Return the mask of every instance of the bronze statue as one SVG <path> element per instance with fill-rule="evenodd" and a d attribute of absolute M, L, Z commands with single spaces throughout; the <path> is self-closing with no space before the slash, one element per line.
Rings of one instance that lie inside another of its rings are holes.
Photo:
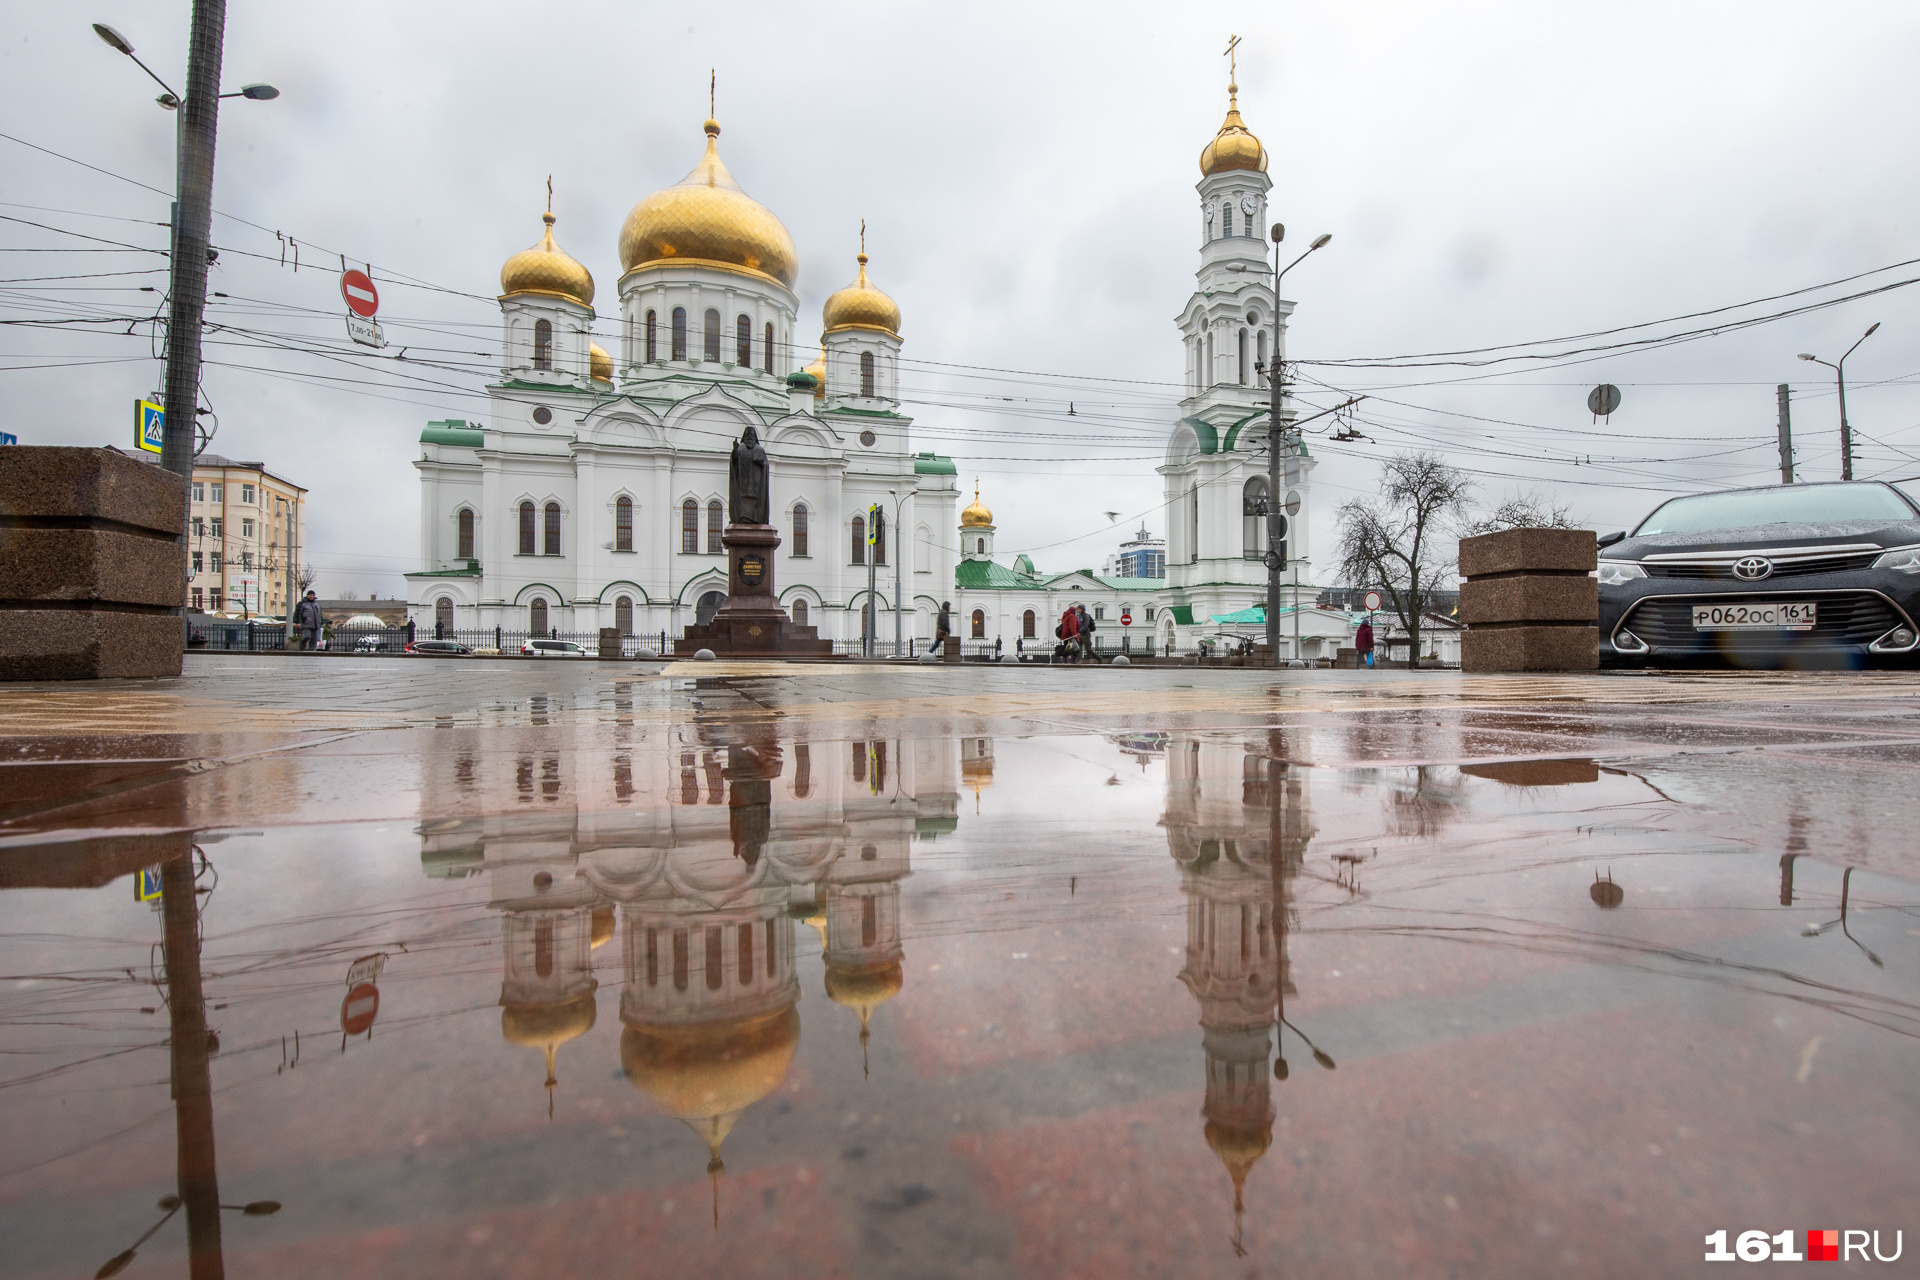
<path fill-rule="evenodd" d="M 755 428 L 750 424 L 731 450 L 729 472 L 729 509 L 731 523 L 765 525 L 769 523 L 769 469 L 767 456 L 761 445 Z"/>

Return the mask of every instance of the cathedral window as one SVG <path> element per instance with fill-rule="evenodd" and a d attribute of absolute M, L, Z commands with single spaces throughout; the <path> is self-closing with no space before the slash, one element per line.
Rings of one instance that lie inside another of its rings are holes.
<path fill-rule="evenodd" d="M 862 916 L 861 931 L 863 947 L 873 947 L 877 940 L 877 900 L 870 896 L 862 897 Z"/>
<path fill-rule="evenodd" d="M 544 510 L 544 523 L 543 554 L 551 556 L 561 555 L 561 511 L 558 503 L 548 502 Z"/>
<path fill-rule="evenodd" d="M 797 599 L 793 602 L 790 612 L 792 620 L 798 626 L 809 626 L 809 609 L 808 602 L 803 599 Z"/>
<path fill-rule="evenodd" d="M 1243 328 L 1238 331 L 1237 340 L 1237 379 L 1240 385 L 1246 385 L 1248 381 L 1248 332 Z"/>
<path fill-rule="evenodd" d="M 866 778 L 867 754 L 867 744 L 863 741 L 856 741 L 851 744 L 851 757 L 852 777 L 854 782 L 864 782 Z"/>
<path fill-rule="evenodd" d="M 1187 557 L 1189 563 L 1198 563 L 1199 504 L 1198 499 L 1198 489 L 1195 485 L 1189 489 L 1187 500 L 1188 534 Z"/>
<path fill-rule="evenodd" d="M 749 923 L 738 925 L 738 985 L 743 988 L 751 985 L 754 978 L 754 924 Z"/>
<path fill-rule="evenodd" d="M 865 521 L 862 516 L 856 516 L 851 519 L 850 530 L 851 553 L 849 562 L 854 565 L 865 565 L 866 536 Z"/>
<path fill-rule="evenodd" d="M 519 512 L 519 524 L 518 555 L 535 555 L 536 514 L 534 504 L 529 501 L 520 503 Z"/>
<path fill-rule="evenodd" d="M 985 542 L 984 538 L 976 538 L 976 550 L 978 554 L 985 555 Z"/>
<path fill-rule="evenodd" d="M 615 503 L 615 551 L 629 552 L 633 551 L 633 504 L 630 497 L 622 496 Z"/>
<path fill-rule="evenodd" d="M 722 503 L 717 498 L 709 502 L 707 506 L 707 554 L 723 554 L 721 538 L 724 524 Z"/>
<path fill-rule="evenodd" d="M 1247 559 L 1259 559 L 1264 556 L 1267 539 L 1266 535 L 1268 486 L 1265 477 L 1255 476 L 1248 479 L 1243 488 L 1243 557 Z"/>
<path fill-rule="evenodd" d="M 724 940 L 721 928 L 711 926 L 705 929 L 705 985 L 710 990 L 720 990 L 724 980 Z"/>
<path fill-rule="evenodd" d="M 462 508 L 457 515 L 457 557 L 463 559 L 470 559 L 475 557 L 474 540 L 475 529 L 473 511 L 469 508 Z"/>
<path fill-rule="evenodd" d="M 545 637 L 548 631 L 548 604 L 543 598 L 537 598 L 529 605 L 529 624 L 530 634 L 537 637 Z"/>
<path fill-rule="evenodd" d="M 1022 616 L 1022 638 L 1036 638 L 1036 613 L 1032 610 L 1025 610 Z"/>
<path fill-rule="evenodd" d="M 1265 371 L 1268 363 L 1267 340 L 1267 332 L 1263 329 L 1257 334 L 1257 353 L 1256 368 Z"/>
<path fill-rule="evenodd" d="M 721 325 L 720 316 L 717 310 L 710 308 L 703 313 L 703 359 L 719 362 L 721 353 Z"/>
<path fill-rule="evenodd" d="M 533 367 L 538 370 L 550 370 L 552 366 L 552 353 L 553 335 L 551 321 L 539 318 L 534 325 L 533 354 Z"/>
<path fill-rule="evenodd" d="M 699 508 L 695 499 L 687 498 L 682 505 L 682 554 L 698 553 L 698 535 L 699 529 L 698 518 Z"/>
<path fill-rule="evenodd" d="M 1222 204 L 1222 231 L 1223 237 L 1230 237 L 1234 236 L 1233 223 L 1234 212 L 1231 199 Z"/>
<path fill-rule="evenodd" d="M 688 344 L 687 337 L 687 313 L 683 307 L 675 307 L 671 314 L 671 360 L 682 361 L 687 359 Z"/>
<path fill-rule="evenodd" d="M 649 364 L 655 363 L 657 358 L 657 312 L 650 309 L 646 312 L 644 338 L 645 362 Z"/>
<path fill-rule="evenodd" d="M 810 745 L 802 743 L 794 745 L 794 758 L 795 762 L 792 789 L 796 798 L 807 798 L 812 790 L 810 772 Z M 805 625 L 804 601 L 796 601 L 795 623 Z"/>
<path fill-rule="evenodd" d="M 615 601 L 615 626 L 618 633 L 623 636 L 633 634 L 633 601 L 629 596 L 621 595 Z"/>
<path fill-rule="evenodd" d="M 746 314 L 740 314 L 736 321 L 736 364 L 743 368 L 752 369 L 752 322 Z"/>
<path fill-rule="evenodd" d="M 1205 339 L 1205 369 L 1201 386 L 1212 386 L 1216 380 L 1217 372 L 1215 360 L 1215 337 L 1210 328 Z"/>
<path fill-rule="evenodd" d="M 862 352 L 860 356 L 860 368 L 861 390 L 860 394 L 864 397 L 871 398 L 875 396 L 875 364 L 873 352 Z"/>
<path fill-rule="evenodd" d="M 763 368 L 766 373 L 771 374 L 775 372 L 774 359 L 774 325 L 769 321 L 765 326 L 763 350 Z"/>
<path fill-rule="evenodd" d="M 793 507 L 791 535 L 791 556 L 798 558 L 808 558 L 808 529 L 809 513 L 807 507 L 803 502 Z"/>
<path fill-rule="evenodd" d="M 685 991 L 688 987 L 690 963 L 688 929 L 674 929 L 672 936 L 672 959 L 673 985 L 677 991 Z"/>
<path fill-rule="evenodd" d="M 985 617 L 984 610 L 976 608 L 972 612 L 970 622 L 970 639 L 985 639 Z"/>
<path fill-rule="evenodd" d="M 436 638 L 443 638 L 452 631 L 454 624 L 454 606 L 451 597 L 442 596 L 437 599 L 435 605 L 435 624 Z"/>
<path fill-rule="evenodd" d="M 543 979 L 552 977 L 554 957 L 554 927 L 551 918 L 543 916 L 535 921 L 533 942 L 534 948 L 534 967 L 536 976 Z"/>

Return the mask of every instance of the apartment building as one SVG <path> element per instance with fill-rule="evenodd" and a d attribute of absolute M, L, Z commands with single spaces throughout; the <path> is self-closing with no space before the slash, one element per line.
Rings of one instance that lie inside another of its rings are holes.
<path fill-rule="evenodd" d="M 189 568 L 188 603 L 193 610 L 244 617 L 285 617 L 297 596 L 305 533 L 304 489 L 270 472 L 262 462 L 234 460 L 208 453 L 196 459 L 191 485 L 188 533 Z"/>

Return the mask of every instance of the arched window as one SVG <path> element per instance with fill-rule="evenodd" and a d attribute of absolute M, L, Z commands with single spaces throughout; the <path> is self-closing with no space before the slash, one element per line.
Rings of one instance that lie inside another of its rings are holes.
<path fill-rule="evenodd" d="M 976 550 L 978 554 L 985 554 L 985 538 L 976 538 Z"/>
<path fill-rule="evenodd" d="M 1262 328 L 1257 334 L 1257 356 L 1256 367 L 1265 371 L 1268 363 L 1267 340 L 1267 332 Z"/>
<path fill-rule="evenodd" d="M 533 502 L 527 501 L 521 504 L 519 508 L 518 553 L 522 555 L 534 555 L 536 548 L 536 511 Z"/>
<path fill-rule="evenodd" d="M 790 613 L 793 623 L 799 626 L 809 626 L 809 605 L 805 599 L 796 599 L 791 606 Z"/>
<path fill-rule="evenodd" d="M 1248 479 L 1243 487 L 1243 557 L 1249 559 L 1261 559 L 1265 554 L 1267 542 L 1266 528 L 1267 518 L 1264 510 L 1268 493 L 1267 480 L 1257 475 Z"/>
<path fill-rule="evenodd" d="M 1248 332 L 1243 328 L 1238 331 L 1237 340 L 1237 380 L 1242 385 L 1246 385 L 1248 381 Z"/>
<path fill-rule="evenodd" d="M 657 358 L 657 314 L 655 310 L 649 309 L 645 316 L 645 333 L 644 340 L 645 362 L 649 364 L 655 363 Z"/>
<path fill-rule="evenodd" d="M 752 369 L 752 322 L 746 314 L 739 314 L 736 321 L 736 356 L 735 363 L 742 368 Z"/>
<path fill-rule="evenodd" d="M 794 505 L 792 516 L 791 543 L 791 556 L 803 558 L 808 557 L 808 509 L 804 503 Z"/>
<path fill-rule="evenodd" d="M 616 598 L 615 607 L 615 627 L 618 633 L 623 636 L 632 634 L 633 626 L 633 600 L 624 594 Z"/>
<path fill-rule="evenodd" d="M 693 554 L 698 552 L 699 508 L 696 499 L 688 498 L 682 504 L 682 554 Z"/>
<path fill-rule="evenodd" d="M 712 499 L 707 506 L 707 554 L 722 554 L 724 549 L 721 540 L 724 525 L 722 503 L 717 499 Z"/>
<path fill-rule="evenodd" d="M 454 624 L 454 606 L 451 597 L 442 596 L 437 599 L 435 605 L 435 638 L 444 638 L 452 631 Z"/>
<path fill-rule="evenodd" d="M 796 798 L 805 798 L 811 794 L 810 744 L 800 743 L 794 745 L 794 768 L 792 790 Z"/>
<path fill-rule="evenodd" d="M 474 542 L 474 512 L 469 508 L 462 508 L 457 514 L 457 557 L 463 559 L 470 559 L 475 557 Z"/>
<path fill-rule="evenodd" d="M 869 352 L 861 352 L 860 360 L 861 396 L 869 398 L 875 397 L 875 363 L 873 354 Z"/>
<path fill-rule="evenodd" d="M 708 625 L 726 599 L 725 594 L 719 591 L 709 591 L 702 594 L 696 602 L 696 624 L 703 626 Z"/>
<path fill-rule="evenodd" d="M 1234 212 L 1232 203 L 1230 199 L 1222 203 L 1222 225 L 1224 237 L 1232 237 L 1234 233 Z"/>
<path fill-rule="evenodd" d="M 1022 632 L 1023 638 L 1036 638 L 1036 613 L 1032 610 L 1027 610 L 1023 612 L 1022 623 Z"/>
<path fill-rule="evenodd" d="M 765 326 L 763 349 L 763 368 L 765 372 L 771 374 L 775 371 L 774 364 L 774 325 L 769 321 Z"/>
<path fill-rule="evenodd" d="M 850 538 L 851 546 L 850 563 L 854 565 L 865 565 L 866 542 L 865 519 L 861 516 L 854 516 L 850 524 Z"/>
<path fill-rule="evenodd" d="M 561 512 L 558 504 L 550 502 L 544 508 L 544 540 L 543 551 L 544 555 L 557 556 L 561 554 Z"/>
<path fill-rule="evenodd" d="M 687 313 L 683 307 L 674 307 L 671 316 L 671 360 L 682 361 L 687 359 L 688 344 L 687 333 Z"/>
<path fill-rule="evenodd" d="M 703 357 L 707 360 L 719 362 L 721 353 L 721 321 L 719 311 L 708 307 L 703 314 Z"/>
<path fill-rule="evenodd" d="M 548 616 L 548 606 L 544 598 L 537 598 L 529 605 L 529 629 L 532 636 L 545 637 L 549 631 Z"/>
<path fill-rule="evenodd" d="M 1205 365 L 1201 385 L 1205 387 L 1214 385 L 1217 375 L 1217 367 L 1215 355 L 1215 335 L 1209 327 L 1205 342 Z"/>
<path fill-rule="evenodd" d="M 1187 559 L 1189 563 L 1198 563 L 1198 536 L 1199 528 L 1198 485 L 1190 487 L 1187 497 Z"/>
<path fill-rule="evenodd" d="M 974 639 L 985 639 L 985 617 L 984 610 L 976 608 L 971 614 L 970 637 Z"/>
<path fill-rule="evenodd" d="M 615 506 L 615 551 L 633 552 L 633 504 L 630 497 L 622 496 L 617 499 Z"/>
<path fill-rule="evenodd" d="M 534 326 L 533 367 L 538 370 L 550 370 L 552 366 L 552 351 L 553 335 L 551 322 L 546 319 L 538 319 Z"/>

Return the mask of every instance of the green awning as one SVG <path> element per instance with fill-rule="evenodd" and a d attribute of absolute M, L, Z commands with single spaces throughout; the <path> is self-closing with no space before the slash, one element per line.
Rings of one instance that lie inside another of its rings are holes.
<path fill-rule="evenodd" d="M 1196 625 L 1194 619 L 1191 605 L 1177 605 L 1170 607 L 1169 611 L 1177 624 L 1189 626 Z"/>

